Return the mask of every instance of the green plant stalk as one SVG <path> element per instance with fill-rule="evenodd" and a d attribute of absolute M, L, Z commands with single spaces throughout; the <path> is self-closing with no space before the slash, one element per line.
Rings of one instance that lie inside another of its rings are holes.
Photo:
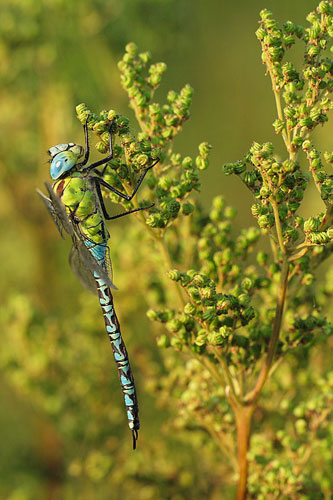
<path fill-rule="evenodd" d="M 227 386 L 228 387 L 230 388 L 230 393 L 229 398 L 234 404 L 235 405 L 239 404 L 239 399 L 236 393 L 234 385 L 231 374 L 230 373 L 228 365 L 224 356 L 219 352 L 217 348 L 214 348 L 214 353 L 216 357 L 219 361 L 222 367 Z"/>
<path fill-rule="evenodd" d="M 237 433 L 239 473 L 239 477 L 237 493 L 237 500 L 245 500 L 247 495 L 248 461 L 247 455 L 249 450 L 250 442 L 252 416 L 265 383 L 268 377 L 273 364 L 281 328 L 284 307 L 288 282 L 289 268 L 289 264 L 288 260 L 285 256 L 282 265 L 280 281 L 278 293 L 278 299 L 274 321 L 272 335 L 268 348 L 267 355 L 253 391 L 244 397 L 242 405 L 236 405 L 234 409 L 236 421 Z"/>
<path fill-rule="evenodd" d="M 155 241 L 158 243 L 161 253 L 163 256 L 165 262 L 165 266 L 166 270 L 170 270 L 174 267 L 172 262 L 171 259 L 168 248 L 163 235 L 162 237 L 155 238 Z M 180 287 L 177 282 L 174 281 L 174 287 L 180 303 L 181 307 L 185 306 L 186 302 L 184 298 Z"/>
<path fill-rule="evenodd" d="M 197 418 L 201 424 L 203 428 L 205 428 L 209 433 L 215 441 L 221 450 L 223 454 L 224 454 L 228 457 L 232 464 L 233 469 L 236 471 L 238 466 L 237 460 L 236 460 L 232 449 L 226 443 L 220 435 L 214 428 L 214 426 L 209 423 L 204 421 L 204 420 L 200 414 L 196 414 Z"/>
<path fill-rule="evenodd" d="M 273 211 L 276 226 L 276 230 L 279 244 L 281 252 L 284 254 L 286 253 L 285 246 L 284 246 L 282 233 L 277 203 L 273 200 L 272 199 L 270 200 Z"/>
<path fill-rule="evenodd" d="M 285 256 L 282 264 L 280 282 L 278 292 L 277 303 L 272 334 L 268 348 L 267 355 L 259 375 L 255 386 L 252 392 L 245 397 L 245 402 L 253 405 L 257 402 L 268 376 L 273 363 L 279 338 L 281 327 L 284 307 L 286 296 L 290 264 L 287 257 Z"/>

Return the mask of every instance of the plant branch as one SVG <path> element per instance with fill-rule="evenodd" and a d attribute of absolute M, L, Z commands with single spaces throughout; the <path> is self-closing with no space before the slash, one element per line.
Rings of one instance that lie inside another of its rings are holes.
<path fill-rule="evenodd" d="M 246 396 L 245 400 L 249 403 L 255 404 L 259 397 L 266 381 L 273 363 L 278 343 L 281 327 L 284 307 L 286 296 L 288 280 L 289 270 L 290 265 L 287 258 L 284 258 L 282 265 L 280 281 L 278 293 L 277 302 L 272 334 L 268 348 L 267 355 L 253 391 Z"/>

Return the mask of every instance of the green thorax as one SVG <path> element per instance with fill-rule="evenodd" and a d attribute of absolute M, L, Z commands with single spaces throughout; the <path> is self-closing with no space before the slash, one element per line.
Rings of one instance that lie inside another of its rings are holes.
<path fill-rule="evenodd" d="M 106 243 L 109 238 L 108 232 L 105 226 L 103 218 L 97 201 L 96 194 L 92 186 L 89 176 L 85 176 L 79 172 L 75 172 L 70 176 L 56 181 L 53 186 L 54 191 L 61 200 L 69 217 L 73 220 L 73 216 L 78 224 L 82 234 L 97 244 Z"/>

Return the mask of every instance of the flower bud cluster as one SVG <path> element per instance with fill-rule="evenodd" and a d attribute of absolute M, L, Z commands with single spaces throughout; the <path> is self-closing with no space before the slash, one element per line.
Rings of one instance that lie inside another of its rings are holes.
<path fill-rule="evenodd" d="M 292 344 L 294 349 L 303 349 L 308 346 L 312 346 L 316 343 L 325 342 L 327 338 L 333 334 L 333 325 L 327 320 L 328 319 L 317 312 L 311 314 L 304 318 L 304 317 L 297 316 L 292 319 L 292 324 L 286 336 L 285 340 L 287 344 Z M 310 274 L 310 283 L 312 282 Z"/>
<path fill-rule="evenodd" d="M 303 198 L 308 181 L 307 176 L 302 173 L 300 169 L 299 163 L 290 159 L 283 161 L 277 160 L 274 154 L 274 146 L 270 143 L 253 143 L 252 147 L 241 163 L 243 167 L 240 176 L 244 183 L 254 195 L 257 201 L 252 207 L 252 213 L 257 220 L 260 228 L 266 230 L 273 228 L 276 223 L 274 208 L 276 206 L 278 210 L 282 233 L 285 239 L 286 243 L 291 243 L 297 240 L 301 236 L 295 227 L 293 216 L 298 209 Z M 237 173 L 237 167 L 241 162 L 235 162 L 237 163 L 224 165 L 223 169 L 226 174 Z"/>
<path fill-rule="evenodd" d="M 306 376 L 302 382 L 294 381 L 295 397 L 282 399 L 280 405 L 280 416 L 284 426 L 276 431 L 274 441 L 268 440 L 265 434 L 254 436 L 251 450 L 248 455 L 252 465 L 249 477 L 249 492 L 252 498 L 260 499 L 273 498 L 277 496 L 292 498 L 296 498 L 306 490 L 307 493 L 304 498 L 312 498 L 313 486 L 318 492 L 330 491 L 330 486 L 326 479 L 330 472 L 331 443 L 330 438 L 330 426 L 333 398 L 333 371 L 327 373 L 327 377 L 318 379 L 313 376 Z M 315 480 L 313 478 L 313 462 L 309 461 L 310 455 L 318 453 L 326 459 Z M 292 415 L 292 421 L 289 423 L 285 421 L 286 412 Z"/>
<path fill-rule="evenodd" d="M 192 99 L 193 90 L 189 85 L 185 85 L 183 89 L 178 93 L 174 91 L 170 91 L 167 96 L 167 103 L 163 105 L 153 101 L 154 92 L 161 83 L 162 76 L 166 69 L 165 63 L 149 64 L 151 57 L 149 53 L 139 53 L 138 49 L 134 43 L 129 43 L 126 47 L 126 52 L 123 58 L 118 65 L 121 72 L 121 82 L 130 99 L 130 106 L 135 112 L 142 129 L 141 138 L 147 139 L 153 137 L 154 146 L 160 148 L 162 160 L 164 155 L 163 151 L 179 132 L 183 125 L 190 115 L 190 107 Z"/>
<path fill-rule="evenodd" d="M 199 170 L 207 167 L 209 162 L 208 157 L 211 147 L 208 143 L 204 142 L 199 145 L 199 154 L 194 161 L 190 156 L 182 158 L 180 154 L 173 154 L 170 159 L 170 165 L 165 169 L 165 173 L 152 172 L 148 184 L 153 191 L 157 202 L 146 222 L 150 227 L 163 229 L 171 225 L 174 220 L 181 214 L 187 216 L 191 214 L 194 210 L 195 206 L 193 202 L 189 200 L 190 194 L 194 191 L 198 191 L 200 187 L 199 176 Z"/>
<path fill-rule="evenodd" d="M 331 2 L 327 1 L 320 3 L 316 11 L 311 13 L 307 19 L 311 26 L 306 29 L 289 21 L 285 23 L 281 29 L 273 18 L 271 12 L 265 9 L 260 13 L 261 19 L 259 28 L 256 33 L 262 47 L 262 57 L 271 77 L 276 97 L 283 89 L 284 108 L 273 124 L 276 133 L 283 135 L 285 142 L 290 142 L 289 151 L 297 151 L 302 145 L 304 139 L 317 125 L 325 123 L 328 119 L 328 112 L 332 107 L 332 103 L 329 98 L 333 83 L 332 75 L 333 71 L 333 64 L 326 54 L 329 40 L 332 35 L 333 18 Z M 286 50 L 295 43 L 297 38 L 302 39 L 306 45 L 302 72 L 298 72 L 291 62 L 283 62 Z"/>
<path fill-rule="evenodd" d="M 237 325 L 246 326 L 255 316 L 254 308 L 250 305 L 251 295 L 257 285 L 255 279 L 250 277 L 243 279 L 233 294 L 217 293 L 215 282 L 205 275 L 194 270 L 183 272 L 172 270 L 167 274 L 172 281 L 178 282 L 188 296 L 188 301 L 182 310 L 178 311 L 167 310 L 161 311 L 148 311 L 148 317 L 153 320 L 166 323 L 167 330 L 172 334 L 171 345 L 175 348 L 181 350 L 186 346 L 191 348 L 196 353 L 201 354 L 210 346 L 221 346 L 230 341 L 235 346 L 244 346 L 244 338 L 240 335 L 233 335 L 233 330 Z M 163 346 L 167 347 L 171 344 L 165 341 Z"/>
<path fill-rule="evenodd" d="M 325 204 L 329 204 L 332 199 L 333 193 L 333 181 L 332 177 L 328 174 L 322 161 L 320 152 L 315 149 L 311 141 L 307 140 L 303 142 L 302 148 L 305 153 L 309 163 L 309 169 L 312 174 L 315 183 L 320 193 L 321 197 Z M 325 152 L 324 157 L 327 163 L 332 165 L 333 161 L 333 153 Z"/>
<path fill-rule="evenodd" d="M 77 115 L 82 124 L 87 124 L 88 128 L 94 132 L 100 140 L 96 145 L 96 149 L 102 154 L 105 155 L 109 153 L 110 149 L 109 133 L 112 132 L 113 142 L 113 159 L 108 162 L 107 167 L 104 173 L 104 180 L 116 188 L 124 191 L 124 184 L 130 189 L 134 187 L 136 183 L 137 175 L 143 170 L 147 168 L 155 162 L 158 158 L 159 150 L 153 147 L 151 141 L 147 140 L 137 140 L 130 132 L 128 118 L 120 115 L 114 110 L 102 111 L 99 116 L 91 112 L 86 105 L 83 103 L 76 107 Z M 104 195 L 116 202 L 119 202 L 119 197 L 109 191 L 105 191 Z M 132 209 L 132 204 L 127 202 L 123 202 L 124 206 Z M 117 137 L 118 143 L 114 143 Z"/>
<path fill-rule="evenodd" d="M 203 369 L 202 364 L 196 359 L 191 359 L 180 364 L 176 362 L 174 358 L 166 357 L 167 373 L 163 378 L 159 377 L 159 383 L 157 388 L 159 400 L 170 406 L 170 394 L 174 395 L 173 403 L 178 408 L 178 415 L 175 416 L 170 424 L 173 429 L 183 429 L 189 426 L 193 427 L 194 423 L 199 426 L 208 430 L 214 428 L 215 432 L 224 433 L 230 437 L 235 428 L 234 422 L 230 412 L 230 407 L 226 398 L 223 388 L 211 379 L 211 375 L 208 370 Z"/>

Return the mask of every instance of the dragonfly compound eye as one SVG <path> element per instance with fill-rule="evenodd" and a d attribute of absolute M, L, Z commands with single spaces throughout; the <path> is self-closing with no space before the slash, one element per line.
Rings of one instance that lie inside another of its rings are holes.
<path fill-rule="evenodd" d="M 74 153 L 70 151 L 65 151 L 55 155 L 51 163 L 50 172 L 51 176 L 54 180 L 58 179 L 61 175 L 70 170 L 74 167 L 78 160 L 78 156 Z"/>

